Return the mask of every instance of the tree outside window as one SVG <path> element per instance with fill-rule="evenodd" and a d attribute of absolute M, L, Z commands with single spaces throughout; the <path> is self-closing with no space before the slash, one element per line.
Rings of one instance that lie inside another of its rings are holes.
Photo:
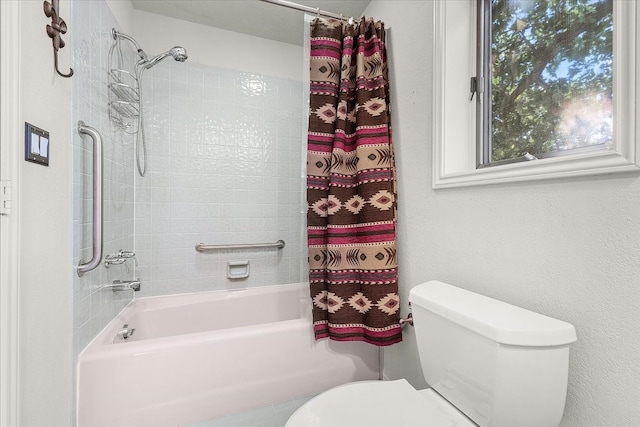
<path fill-rule="evenodd" d="M 489 147 L 490 159 L 483 159 L 488 164 L 516 159 L 530 159 L 574 152 L 578 149 L 605 147 L 613 141 L 613 0 L 483 0 L 491 2 L 490 18 L 479 16 L 489 24 L 485 26 L 490 33 L 490 47 L 484 57 L 490 71 L 490 87 L 485 88 L 485 105 L 491 105 L 490 118 L 484 122 L 491 127 L 484 134 L 490 136 Z"/>

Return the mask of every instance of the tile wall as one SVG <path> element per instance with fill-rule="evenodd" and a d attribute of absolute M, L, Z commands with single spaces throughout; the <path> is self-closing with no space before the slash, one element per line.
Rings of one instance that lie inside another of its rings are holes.
<path fill-rule="evenodd" d="M 138 272 L 143 284 L 142 295 L 156 295 L 298 282 L 306 279 L 303 221 L 304 211 L 302 181 L 305 117 L 301 82 L 201 65 L 190 59 L 182 64 L 168 58 L 144 74 L 142 85 L 148 154 L 148 175 L 142 178 L 136 174 L 135 244 L 139 265 Z M 213 245 L 264 242 L 275 242 L 281 238 L 287 243 L 284 249 L 230 250 L 204 254 L 195 251 L 195 245 L 200 242 Z M 246 280 L 227 279 L 227 262 L 249 260 L 250 275 Z"/>
<path fill-rule="evenodd" d="M 107 110 L 107 73 L 109 48 L 111 44 L 111 28 L 118 27 L 105 1 L 74 1 L 72 5 L 73 38 L 72 42 L 74 70 L 73 83 L 73 104 L 72 111 L 74 124 L 80 120 L 99 131 L 103 140 L 103 191 L 104 195 L 103 214 L 104 221 L 103 254 L 115 252 L 120 249 L 134 249 L 134 209 L 133 142 L 131 136 L 110 125 Z M 75 267 L 81 259 L 86 260 L 91 259 L 92 247 L 92 178 L 92 140 L 88 137 L 82 138 L 74 131 L 73 136 L 73 241 L 74 269 L 73 278 L 74 314 L 73 318 L 74 350 L 74 366 L 77 355 L 98 333 L 132 298 L 132 292 L 115 292 L 103 286 L 114 280 L 127 278 L 127 270 L 122 268 L 105 268 L 104 264 L 79 278 L 75 272 Z"/>

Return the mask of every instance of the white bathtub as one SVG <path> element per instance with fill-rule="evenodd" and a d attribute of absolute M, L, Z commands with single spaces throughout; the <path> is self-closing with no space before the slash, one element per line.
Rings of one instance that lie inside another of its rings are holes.
<path fill-rule="evenodd" d="M 379 364 L 378 348 L 360 342 L 314 342 L 310 315 L 311 311 L 308 284 L 302 283 L 227 291 L 221 291 L 135 299 L 113 320 L 78 357 L 78 427 L 173 427 L 196 421 L 205 420 L 255 407 L 315 394 L 342 383 L 378 378 Z M 125 323 L 137 330 L 128 340 L 114 343 L 114 338 Z"/>

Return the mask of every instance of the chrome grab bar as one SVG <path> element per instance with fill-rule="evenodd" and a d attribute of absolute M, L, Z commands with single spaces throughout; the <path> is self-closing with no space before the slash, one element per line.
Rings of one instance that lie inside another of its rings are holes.
<path fill-rule="evenodd" d="M 244 249 L 267 248 L 274 248 L 281 249 L 285 247 L 285 243 L 283 240 L 279 240 L 275 243 L 265 243 L 243 244 L 217 245 L 207 245 L 200 243 L 195 246 L 195 250 L 202 253 L 220 250 L 235 249 Z"/>
<path fill-rule="evenodd" d="M 78 132 L 81 136 L 86 135 L 90 136 L 93 141 L 93 245 L 92 258 L 87 262 L 81 260 L 77 268 L 77 273 L 79 277 L 85 273 L 95 269 L 100 263 L 102 258 L 103 244 L 102 240 L 103 220 L 102 193 L 103 195 L 102 172 L 103 161 L 102 146 L 102 139 L 98 131 L 94 128 L 86 125 L 82 121 L 78 121 Z"/>

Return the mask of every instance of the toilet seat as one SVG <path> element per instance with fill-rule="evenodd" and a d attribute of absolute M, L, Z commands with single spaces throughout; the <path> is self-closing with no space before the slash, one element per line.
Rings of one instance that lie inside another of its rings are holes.
<path fill-rule="evenodd" d="M 432 390 L 417 391 L 405 379 L 391 381 L 362 381 L 339 386 L 320 394 L 303 405 L 290 417 L 285 427 L 430 427 L 478 427 L 454 407 Z"/>

